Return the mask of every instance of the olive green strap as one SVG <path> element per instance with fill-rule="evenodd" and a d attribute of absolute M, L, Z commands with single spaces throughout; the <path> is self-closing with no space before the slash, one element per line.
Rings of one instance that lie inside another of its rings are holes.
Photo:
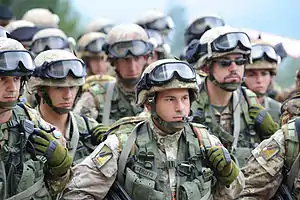
<path fill-rule="evenodd" d="M 17 200 L 24 199 L 31 196 L 32 195 L 39 191 L 43 186 L 44 176 L 42 176 L 37 182 L 25 190 L 11 197 L 6 199 L 7 200 Z"/>
<path fill-rule="evenodd" d="M 231 153 L 235 154 L 234 153 L 237 147 L 240 131 L 240 123 L 241 111 L 241 107 L 239 99 L 240 99 L 238 94 L 237 91 L 234 91 L 233 94 L 233 111 L 234 111 L 233 115 L 234 119 L 233 120 L 234 124 L 233 135 L 234 139 L 232 144 Z"/>
<path fill-rule="evenodd" d="M 115 84 L 115 81 L 111 81 L 107 83 L 107 90 L 106 92 L 104 105 L 102 119 L 102 124 L 107 125 L 109 125 L 110 112 L 111 108 L 111 101 L 113 96 L 113 92 Z"/>
<path fill-rule="evenodd" d="M 71 112 L 69 112 L 71 119 L 73 134 L 72 132 L 72 137 L 70 142 L 71 150 L 70 149 L 69 153 L 72 158 L 74 158 L 77 148 L 79 140 L 80 135 L 79 134 L 78 125 L 76 121 L 76 119 L 73 113 Z"/>
<path fill-rule="evenodd" d="M 137 124 L 129 136 L 123 148 L 119 158 L 118 165 L 118 180 L 121 185 L 124 185 L 124 171 L 126 166 L 127 160 L 128 157 L 135 142 L 137 137 L 137 131 L 140 126 L 145 122 L 143 121 L 138 124 Z"/>

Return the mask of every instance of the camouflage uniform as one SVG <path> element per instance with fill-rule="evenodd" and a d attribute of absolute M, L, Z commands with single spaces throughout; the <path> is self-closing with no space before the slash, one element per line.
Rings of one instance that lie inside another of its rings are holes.
<path fill-rule="evenodd" d="M 0 152 L 1 156 L 0 163 L 0 182 L 2 186 L 0 190 L 1 199 L 51 199 L 63 190 L 71 175 L 70 170 L 66 170 L 62 176 L 58 177 L 52 174 L 53 170 L 61 170 L 60 166 L 54 167 L 50 167 L 47 155 L 41 155 L 36 151 L 31 153 L 28 148 L 28 144 L 35 145 L 30 138 L 32 133 L 29 124 L 33 123 L 34 127 L 44 130 L 48 130 L 51 135 L 62 134 L 57 131 L 53 131 L 53 126 L 44 121 L 36 111 L 28 107 L 22 103 L 18 103 L 17 105 L 9 109 L 5 112 L 11 112 L 11 118 L 6 122 L 0 124 Z M 7 53 L 16 53 L 20 52 L 25 53 L 24 47 L 17 41 L 7 38 L 0 38 L 0 49 L 1 53 L 9 52 Z M 25 59 L 18 62 L 24 62 L 23 65 L 27 70 L 23 69 L 21 74 L 17 69 L 7 72 L 5 70 L 1 71 L 1 76 L 21 76 L 24 78 L 29 75 L 27 67 L 29 63 L 24 61 Z M 11 106 L 13 106 L 14 102 L 1 102 L 0 106 L 2 110 Z M 54 155 L 56 147 L 48 153 Z M 53 144 L 57 144 L 57 146 L 62 146 L 53 140 Z M 67 152 L 64 159 L 68 158 L 69 154 Z M 15 56 L 16 59 L 21 57 L 20 54 Z M 9 106 L 7 103 L 13 103 Z M 43 147 L 47 149 L 48 145 Z M 4 61 L 1 65 L 5 65 Z M 70 165 L 66 169 L 70 168 L 71 162 Z M 25 124 L 27 125 L 25 130 Z"/>
<path fill-rule="evenodd" d="M 193 121 L 208 126 L 213 134 L 219 138 L 226 148 L 230 149 L 232 154 L 236 157 L 240 166 L 243 166 L 252 149 L 256 147 L 260 143 L 262 139 L 267 138 L 277 130 L 278 125 L 272 121 L 269 125 L 273 128 L 263 128 L 259 130 L 256 127 L 256 123 L 263 124 L 262 122 L 263 116 L 270 116 L 260 105 L 255 94 L 249 90 L 243 87 L 240 87 L 241 83 L 220 83 L 214 78 L 211 59 L 220 58 L 229 54 L 241 54 L 246 60 L 251 61 L 250 55 L 251 43 L 248 39 L 249 49 L 235 47 L 235 48 L 221 52 L 215 52 L 211 50 L 204 53 L 198 52 L 202 50 L 197 48 L 201 45 L 211 46 L 213 42 L 227 34 L 234 34 L 238 30 L 226 26 L 213 28 L 204 33 L 199 41 L 189 45 L 187 52 L 195 52 L 191 57 L 196 56 L 196 68 L 201 69 L 205 66 L 209 72 L 202 85 L 200 85 L 200 91 L 198 99 L 192 104 Z M 207 87 L 207 82 L 209 81 L 225 91 L 231 92 L 232 96 L 227 105 L 221 108 L 212 105 Z M 251 115 L 253 107 L 256 114 Z M 197 57 L 200 53 L 201 57 Z"/>
<path fill-rule="evenodd" d="M 109 131 L 109 135 L 105 141 L 100 144 L 94 152 L 81 163 L 74 167 L 74 175 L 65 192 L 63 199 L 87 199 L 91 198 L 100 199 L 104 199 L 116 178 L 123 186 L 132 199 L 155 199 L 159 200 L 190 199 L 194 200 L 199 199 L 232 199 L 236 198 L 243 187 L 243 175 L 239 172 L 231 184 L 226 187 L 221 181 L 217 181 L 216 185 L 213 184 L 214 180 L 211 169 L 204 162 L 205 158 L 200 156 L 200 145 L 209 146 L 218 146 L 222 144 L 216 137 L 209 134 L 205 127 L 199 124 L 184 123 L 180 129 L 176 124 L 178 130 L 170 134 L 162 131 L 153 121 L 153 113 L 151 110 L 151 117 L 128 117 L 114 123 Z M 150 90 L 141 90 L 137 92 L 137 105 L 143 104 L 154 93 L 170 89 L 180 88 L 189 89 L 192 100 L 195 96 L 198 89 L 195 78 L 192 82 L 186 82 L 175 79 L 161 86 L 152 86 Z M 202 171 L 201 177 L 187 178 L 187 174 L 180 174 L 185 171 L 185 166 L 189 166 L 190 161 L 185 161 L 188 157 L 192 157 L 197 154 L 195 167 Z M 173 59 L 165 59 L 153 63 L 149 65 L 144 74 L 151 72 L 155 67 L 165 63 L 183 63 Z M 130 158 L 124 157 L 123 152 L 129 148 Z M 123 176 L 123 172 L 126 177 L 124 183 Z M 136 134 L 136 139 L 130 138 Z M 183 189 L 186 193 L 181 193 Z"/>
<path fill-rule="evenodd" d="M 74 109 L 74 112 L 83 114 L 90 117 L 95 119 L 99 122 L 101 122 L 106 125 L 111 123 L 123 117 L 130 116 L 135 116 L 144 110 L 142 108 L 135 106 L 135 93 L 133 89 L 128 89 L 125 85 L 125 81 L 117 72 L 117 78 L 116 82 L 112 81 L 101 84 L 96 84 L 89 88 L 81 96 Z M 115 27 L 111 30 L 107 36 L 107 42 L 108 46 L 123 43 L 139 40 L 149 45 L 149 39 L 145 31 L 140 27 L 134 24 L 123 24 Z M 111 54 L 108 49 L 106 49 L 107 53 L 112 64 L 116 59 L 120 59 Z M 124 59 L 137 56 L 137 55 L 126 54 L 123 58 Z M 149 48 L 144 54 L 143 56 L 147 56 L 153 50 Z M 122 49 L 125 53 L 127 49 Z"/>
<path fill-rule="evenodd" d="M 299 120 L 299 107 L 300 109 L 299 100 L 299 95 L 285 101 L 282 108 L 284 122 L 283 120 L 282 127 L 277 132 L 268 139 L 265 140 L 257 147 L 253 151 L 245 166 L 242 170 L 246 179 L 245 181 L 246 185 L 241 195 L 240 199 L 255 199 L 260 200 L 271 199 L 276 193 L 281 185 L 283 184 L 288 187 L 289 191 L 292 195 L 292 199 L 300 199 L 299 176 L 299 168 L 292 166 L 300 160 L 295 159 L 299 156 L 299 126 Z M 293 174 L 291 179 L 289 179 L 289 174 Z M 295 169 L 294 174 L 291 172 L 293 168 Z"/>
<path fill-rule="evenodd" d="M 78 163 L 82 160 L 94 150 L 94 147 L 91 143 L 91 136 L 92 130 L 99 124 L 94 119 L 81 116 L 70 111 L 66 111 L 68 114 L 68 119 L 66 123 L 66 129 L 63 134 L 66 139 L 66 144 L 71 155 L 73 159 L 74 164 Z M 77 78 L 71 77 L 69 76 L 63 79 L 45 78 L 41 76 L 39 77 L 32 77 L 29 82 L 29 86 L 32 92 L 36 93 L 41 92 L 46 87 L 79 87 L 83 85 L 85 77 Z M 35 62 L 40 68 L 46 62 L 50 63 L 50 62 L 62 60 L 66 61 L 69 60 L 80 60 L 71 53 L 63 50 L 49 50 L 41 53 L 36 57 Z M 36 107 L 41 115 L 40 107 L 38 106 Z M 48 98 L 46 97 L 42 95 L 43 98 Z"/>

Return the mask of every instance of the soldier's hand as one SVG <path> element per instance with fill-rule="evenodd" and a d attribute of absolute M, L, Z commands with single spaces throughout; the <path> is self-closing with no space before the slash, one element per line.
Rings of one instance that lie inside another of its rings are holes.
<path fill-rule="evenodd" d="M 42 155 L 46 157 L 48 166 L 49 166 L 50 172 L 54 177 L 57 177 L 62 175 L 66 173 L 72 164 L 72 159 L 68 152 L 68 150 L 59 142 L 51 135 L 45 131 L 39 129 L 35 129 L 33 133 L 29 136 L 27 144 L 27 150 L 35 154 Z"/>
<path fill-rule="evenodd" d="M 240 170 L 232 160 L 230 156 L 230 154 L 226 148 L 222 146 L 214 146 L 210 148 L 209 148 L 207 154 L 208 152 L 208 157 L 210 164 L 216 173 L 218 180 L 222 182 L 222 183 L 226 185 L 230 185 L 236 178 L 238 175 Z"/>
<path fill-rule="evenodd" d="M 279 129 L 279 125 L 275 122 L 273 120 L 270 114 L 262 107 L 257 106 L 254 106 L 250 107 L 248 111 L 249 111 L 250 118 L 254 121 L 254 125 L 257 132 L 261 134 L 259 135 L 263 138 L 261 139 L 265 139 L 267 138 L 273 134 Z"/>
<path fill-rule="evenodd" d="M 103 137 L 105 134 L 109 129 L 109 127 L 102 124 L 100 124 L 98 125 L 91 130 L 91 143 L 94 145 L 98 145 L 102 142 L 103 138 Z"/>

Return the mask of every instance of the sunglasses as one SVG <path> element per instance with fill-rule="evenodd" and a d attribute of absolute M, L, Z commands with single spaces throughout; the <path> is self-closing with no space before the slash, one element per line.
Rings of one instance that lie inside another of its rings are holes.
<path fill-rule="evenodd" d="M 247 64 L 247 59 L 243 58 L 238 58 L 234 60 L 227 59 L 223 59 L 213 60 L 214 63 L 218 63 L 221 67 L 227 67 L 231 66 L 231 65 L 234 61 L 234 63 L 239 66 Z"/>

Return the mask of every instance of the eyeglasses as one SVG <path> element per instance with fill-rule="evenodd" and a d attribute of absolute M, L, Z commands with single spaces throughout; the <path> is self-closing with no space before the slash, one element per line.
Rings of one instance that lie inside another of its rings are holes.
<path fill-rule="evenodd" d="M 247 59 L 243 58 L 236 58 L 235 60 L 225 59 L 217 59 L 212 61 L 212 62 L 217 63 L 222 67 L 227 67 L 232 66 L 230 65 L 234 62 L 237 65 L 239 66 L 244 65 L 248 63 Z"/>

